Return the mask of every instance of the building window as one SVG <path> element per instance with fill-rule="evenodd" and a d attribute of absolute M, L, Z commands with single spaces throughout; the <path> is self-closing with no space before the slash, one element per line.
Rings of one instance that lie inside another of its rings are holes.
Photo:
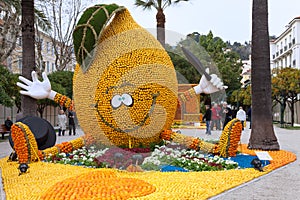
<path fill-rule="evenodd" d="M 288 67 L 287 62 L 287 58 L 285 56 L 284 60 L 285 64 L 285 67 Z"/>
<path fill-rule="evenodd" d="M 7 60 L 7 66 L 9 70 L 12 70 L 12 61 L 11 57 L 8 57 Z"/>
<path fill-rule="evenodd" d="M 22 46 L 22 38 L 20 36 L 18 39 L 18 46 Z"/>
<path fill-rule="evenodd" d="M 20 56 L 18 59 L 18 69 L 21 70 L 22 70 L 22 58 Z"/>
<path fill-rule="evenodd" d="M 42 52 L 43 49 L 43 39 L 40 39 L 40 46 Z"/>
<path fill-rule="evenodd" d="M 51 71 L 50 70 L 50 62 L 49 61 L 45 62 L 47 63 L 47 72 Z"/>
<path fill-rule="evenodd" d="M 292 34 L 294 38 L 295 36 L 295 27 L 293 27 L 293 29 Z"/>
<path fill-rule="evenodd" d="M 46 43 L 47 47 L 47 53 L 51 52 L 50 51 L 50 42 L 48 42 Z"/>
<path fill-rule="evenodd" d="M 52 63 L 52 72 L 56 71 L 55 70 L 55 65 L 56 64 Z"/>

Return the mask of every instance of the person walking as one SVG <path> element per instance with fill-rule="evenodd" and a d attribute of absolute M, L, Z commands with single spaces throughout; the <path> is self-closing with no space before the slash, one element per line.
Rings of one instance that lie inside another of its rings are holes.
<path fill-rule="evenodd" d="M 244 123 L 246 120 L 246 112 L 244 111 L 242 106 L 240 106 L 236 116 L 236 118 L 240 120 L 242 124 L 242 130 L 244 130 Z"/>
<path fill-rule="evenodd" d="M 75 115 L 74 117 L 74 112 L 70 110 L 71 111 L 68 111 L 69 126 L 69 133 L 70 137 L 72 135 L 72 131 L 73 131 L 73 135 L 77 134 L 76 133 L 75 120 L 74 121 Z"/>
<path fill-rule="evenodd" d="M 222 108 L 223 120 L 224 120 L 223 123 L 223 131 L 225 127 L 228 122 L 232 120 L 232 111 L 228 106 L 226 102 L 223 102 Z"/>
<path fill-rule="evenodd" d="M 4 123 L 7 130 L 10 131 L 11 129 L 11 125 L 12 127 L 13 123 L 11 120 L 10 116 L 7 116 L 7 118 Z"/>
<path fill-rule="evenodd" d="M 61 136 L 61 133 L 63 137 L 66 129 L 66 127 L 67 119 L 65 114 L 63 110 L 60 110 L 58 115 L 57 118 L 59 128 L 59 132 L 58 136 Z"/>
<path fill-rule="evenodd" d="M 211 130 L 215 129 L 213 128 L 216 127 L 216 130 L 221 130 L 220 125 L 221 116 L 220 115 L 221 109 L 217 103 L 214 103 L 212 108 L 211 109 L 212 113 L 212 117 L 211 119 L 212 121 L 211 126 Z"/>
<path fill-rule="evenodd" d="M 206 109 L 206 111 L 203 117 L 204 120 L 205 118 L 206 126 L 206 134 L 211 135 L 211 127 L 210 129 L 211 120 L 212 112 L 210 108 L 210 105 L 205 105 Z"/>

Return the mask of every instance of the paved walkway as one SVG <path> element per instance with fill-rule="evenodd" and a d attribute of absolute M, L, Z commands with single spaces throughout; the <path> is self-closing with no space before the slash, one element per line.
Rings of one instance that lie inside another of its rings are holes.
<path fill-rule="evenodd" d="M 257 200 L 261 199 L 272 200 L 279 200 L 300 199 L 300 160 L 296 160 L 296 161 L 279 169 L 275 170 L 270 173 L 240 186 L 232 189 L 214 197 L 210 198 L 210 200 L 233 200 L 237 199 L 250 200 Z M 288 130 L 280 128 L 274 126 L 275 132 L 279 142 L 281 149 L 295 153 L 298 159 L 300 157 L 300 130 Z M 205 134 L 205 130 L 201 129 L 180 129 L 183 134 L 203 138 L 207 140 L 212 139 L 218 139 L 222 131 L 213 131 L 211 136 Z M 11 148 L 8 141 L 4 142 L 0 142 L 0 158 L 8 156 L 11 152 Z M 77 136 L 63 136 L 57 137 L 57 144 L 65 141 L 69 141 L 83 135 L 83 132 L 79 129 L 77 129 Z M 248 142 L 251 129 L 246 128 L 242 135 L 241 142 L 247 144 Z M 3 191 L 2 180 L 0 186 L 0 196 L 5 200 L 5 194 Z"/>

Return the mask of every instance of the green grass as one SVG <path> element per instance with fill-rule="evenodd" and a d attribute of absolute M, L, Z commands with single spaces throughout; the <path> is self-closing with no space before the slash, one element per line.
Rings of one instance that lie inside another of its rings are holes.
<path fill-rule="evenodd" d="M 290 130 L 300 130 L 300 127 L 298 126 L 293 126 L 295 127 L 289 126 L 287 126 L 283 128 Z"/>
<path fill-rule="evenodd" d="M 1 134 L 0 136 L 0 144 L 2 142 L 6 142 L 7 141 L 9 136 L 4 136 L 4 140 L 1 138 Z"/>

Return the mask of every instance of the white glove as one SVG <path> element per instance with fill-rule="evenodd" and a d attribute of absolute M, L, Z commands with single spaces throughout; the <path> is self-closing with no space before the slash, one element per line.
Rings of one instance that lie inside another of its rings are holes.
<path fill-rule="evenodd" d="M 37 73 L 34 71 L 33 70 L 31 74 L 32 76 L 32 81 L 31 81 L 27 79 L 22 76 L 19 76 L 19 80 L 23 82 L 24 83 L 18 82 L 17 81 L 17 86 L 22 87 L 20 88 L 24 89 L 19 92 L 23 95 L 26 95 L 36 99 L 43 99 L 48 98 L 52 100 L 54 100 L 54 98 L 56 94 L 56 92 L 51 90 L 51 84 L 45 72 L 42 73 L 43 80 L 42 82 L 38 80 Z"/>
<path fill-rule="evenodd" d="M 198 85 L 194 87 L 195 93 L 197 94 L 206 93 L 204 94 L 209 94 L 225 89 L 229 88 L 228 87 L 224 85 L 220 78 L 215 74 L 211 74 L 211 79 L 209 82 L 203 74 L 201 78 L 201 79 Z M 206 71 L 209 75 L 209 68 L 206 68 L 205 72 Z"/>

